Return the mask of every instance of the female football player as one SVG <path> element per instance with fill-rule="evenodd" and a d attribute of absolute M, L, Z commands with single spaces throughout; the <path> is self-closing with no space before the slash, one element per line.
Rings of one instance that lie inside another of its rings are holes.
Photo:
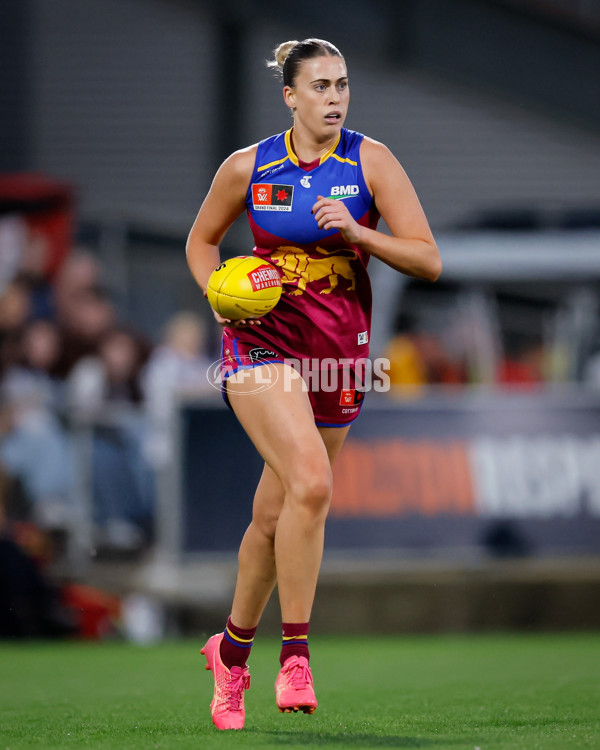
<path fill-rule="evenodd" d="M 370 255 L 378 258 L 399 272 L 432 281 L 442 272 L 439 252 L 413 187 L 398 161 L 384 145 L 344 127 L 349 101 L 348 75 L 344 58 L 334 45 L 319 39 L 286 42 L 277 47 L 272 65 L 282 73 L 284 102 L 293 115 L 292 128 L 230 155 L 218 170 L 189 235 L 187 255 L 191 272 L 204 291 L 211 271 L 219 264 L 219 244 L 236 218 L 246 210 L 255 241 L 254 254 L 280 269 L 284 292 L 276 308 L 261 319 L 232 322 L 214 314 L 223 329 L 223 361 L 226 377 L 225 398 L 266 463 L 254 497 L 252 520 L 240 545 L 238 575 L 231 613 L 224 631 L 211 637 L 202 650 L 214 675 L 213 722 L 220 729 L 241 729 L 244 724 L 244 691 L 249 685 L 248 657 L 263 610 L 277 582 L 282 620 L 281 668 L 274 687 L 279 710 L 313 712 L 317 705 L 309 662 L 309 624 L 323 549 L 325 522 L 332 494 L 332 464 L 363 402 L 360 377 L 346 378 L 348 362 L 364 361 L 368 354 L 371 302 L 367 265 Z M 312 372 L 309 389 L 289 363 L 325 361 L 339 378 L 337 390 L 319 388 L 319 372 Z M 375 230 L 380 216 L 384 219 L 392 235 Z M 264 389 L 266 367 L 272 386 Z"/>

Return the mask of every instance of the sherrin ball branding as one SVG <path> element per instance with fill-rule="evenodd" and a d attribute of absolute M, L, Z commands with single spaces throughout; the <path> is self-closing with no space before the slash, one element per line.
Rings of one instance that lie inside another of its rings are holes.
<path fill-rule="evenodd" d="M 222 263 L 214 270 L 209 278 L 207 288 L 207 297 L 214 310 L 224 318 L 235 320 L 260 317 L 272 310 L 279 301 L 282 291 L 281 277 L 277 269 L 269 263 L 255 256 L 237 256 Z"/>

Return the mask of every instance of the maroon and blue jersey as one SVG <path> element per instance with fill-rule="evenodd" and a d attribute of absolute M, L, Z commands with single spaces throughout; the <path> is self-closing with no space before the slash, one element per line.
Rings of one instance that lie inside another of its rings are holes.
<path fill-rule="evenodd" d="M 261 319 L 261 325 L 240 329 L 225 328 L 223 357 L 231 366 L 240 355 L 240 367 L 248 363 L 249 351 L 253 361 L 280 361 L 286 358 L 350 359 L 354 361 L 368 356 L 372 298 L 367 268 L 369 254 L 345 241 L 338 230 L 320 230 L 311 211 L 319 195 L 344 201 L 350 213 L 360 225 L 376 228 L 379 216 L 363 176 L 360 159 L 360 148 L 364 135 L 343 128 L 337 141 L 319 160 L 308 165 L 300 163 L 291 146 L 291 130 L 265 139 L 258 144 L 255 163 L 246 198 L 247 212 L 255 243 L 254 254 L 275 266 L 280 272 L 283 288 L 282 296 L 275 309 Z"/>

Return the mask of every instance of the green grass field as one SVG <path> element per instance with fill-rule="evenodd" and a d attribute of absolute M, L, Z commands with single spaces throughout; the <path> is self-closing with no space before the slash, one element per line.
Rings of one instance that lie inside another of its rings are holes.
<path fill-rule="evenodd" d="M 582 635 L 342 638 L 313 637 L 311 641 L 313 674 L 320 706 L 314 715 L 279 714 L 274 705 L 273 683 L 278 667 L 278 644 L 272 639 L 259 639 L 251 658 L 252 686 L 246 697 L 247 719 L 245 731 L 220 733 L 211 724 L 208 708 L 213 684 L 198 650 L 203 643 L 185 641 L 144 648 L 121 643 L 0 645 L 0 750 L 28 748 L 166 748 L 405 748 L 447 748 L 451 750 L 564 750 L 568 748 L 600 748 L 600 635 Z"/>

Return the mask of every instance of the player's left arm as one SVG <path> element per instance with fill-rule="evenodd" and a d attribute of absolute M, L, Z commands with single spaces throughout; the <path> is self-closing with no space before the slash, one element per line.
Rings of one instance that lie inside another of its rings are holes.
<path fill-rule="evenodd" d="M 414 188 L 401 165 L 387 147 L 365 136 L 361 145 L 361 159 L 364 178 L 373 196 L 377 209 L 391 231 L 391 236 L 358 224 L 352 217 L 343 201 L 319 197 L 312 210 L 320 228 L 328 230 L 336 227 L 348 242 L 363 249 L 395 269 L 407 275 L 434 281 L 440 276 L 442 263 L 438 248 Z"/>

